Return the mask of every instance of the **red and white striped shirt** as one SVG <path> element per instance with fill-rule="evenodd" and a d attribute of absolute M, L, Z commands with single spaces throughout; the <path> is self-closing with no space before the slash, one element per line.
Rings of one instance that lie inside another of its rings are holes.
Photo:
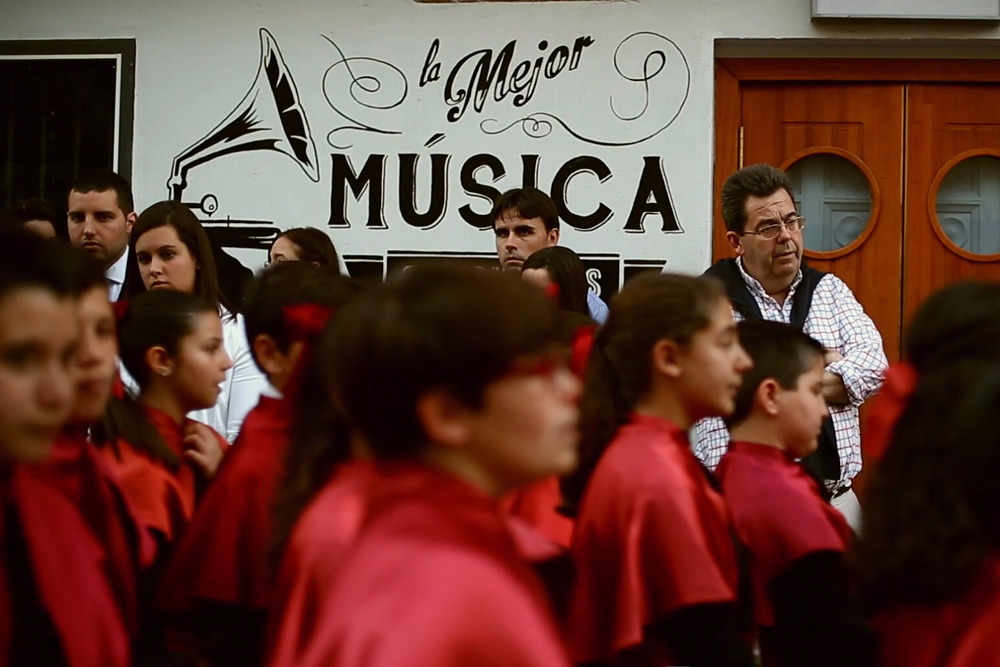
<path fill-rule="evenodd" d="M 858 407 L 880 389 L 885 371 L 888 365 L 880 333 L 846 284 L 833 274 L 827 274 L 817 283 L 803 330 L 827 348 L 839 352 L 844 358 L 826 366 L 826 370 L 841 377 L 850 400 L 848 405 L 828 407 L 835 430 L 840 463 L 840 478 L 832 489 L 839 489 L 848 485 L 862 468 L 860 429 Z M 694 452 L 705 465 L 713 470 L 728 449 L 729 433 L 721 419 L 714 418 L 699 421 L 695 426 Z M 762 285 L 745 272 L 739 257 L 736 262 L 741 274 L 756 302 L 764 319 L 790 324 L 793 296 L 803 277 L 800 269 L 782 305 L 767 294 Z M 741 316 L 734 310 L 734 319 L 741 320 Z"/>

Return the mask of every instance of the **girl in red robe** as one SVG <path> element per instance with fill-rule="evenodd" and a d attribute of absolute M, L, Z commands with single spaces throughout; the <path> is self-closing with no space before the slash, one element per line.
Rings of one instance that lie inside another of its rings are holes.
<path fill-rule="evenodd" d="M 199 493 L 218 466 L 227 445 L 221 436 L 205 425 L 186 419 L 186 413 L 215 404 L 219 387 L 231 362 L 222 344 L 221 323 L 213 307 L 199 297 L 172 290 L 153 290 L 140 294 L 128 303 L 118 320 L 118 337 L 122 364 L 139 385 L 139 394 L 134 404 L 126 399 L 117 417 L 127 431 L 145 429 L 145 437 L 119 438 L 100 449 L 104 459 L 120 479 L 149 532 L 162 548 L 156 557 L 159 565 L 165 564 L 171 550 L 192 517 Z"/>
<path fill-rule="evenodd" d="M 267 376 L 272 388 L 246 416 L 240 435 L 208 489 L 175 553 L 159 589 L 158 607 L 171 615 L 177 624 L 198 637 L 199 649 L 215 665 L 233 664 L 248 667 L 261 661 L 261 646 L 272 593 L 272 574 L 268 558 L 272 544 L 271 513 L 275 489 L 281 477 L 292 428 L 292 413 L 302 398 L 302 379 L 312 360 L 312 349 L 333 311 L 341 309 L 356 292 L 355 285 L 335 272 L 304 262 L 285 262 L 269 268 L 250 285 L 243 304 L 247 334 L 256 363 Z M 316 412 L 307 417 L 316 420 Z"/>
<path fill-rule="evenodd" d="M 71 667 L 124 667 L 130 663 L 129 636 L 105 572 L 105 555 L 77 508 L 51 485 L 37 478 L 37 464 L 50 455 L 50 446 L 71 411 L 73 400 L 72 358 L 79 328 L 69 268 L 75 261 L 72 250 L 25 234 L 9 233 L 0 238 L 0 395 L 4 396 L 0 404 L 0 666 L 65 664 Z"/>
<path fill-rule="evenodd" d="M 348 307 L 331 328 L 331 356 L 321 361 L 334 383 L 336 401 L 377 461 L 368 481 L 358 538 L 342 552 L 327 595 L 318 609 L 284 608 L 283 614 L 310 618 L 312 632 L 294 643 L 299 649 L 269 662 L 273 665 L 465 666 L 564 665 L 568 663 L 541 585 L 521 556 L 496 502 L 502 494 L 542 477 L 568 472 L 576 462 L 576 400 L 579 383 L 556 358 L 555 311 L 541 292 L 492 272 L 427 267 L 410 270 L 375 294 Z"/>
<path fill-rule="evenodd" d="M 751 665 L 750 646 L 743 636 L 749 629 L 730 517 L 711 477 L 693 455 L 686 432 L 697 419 L 731 413 L 742 374 L 751 363 L 739 344 L 731 312 L 720 285 L 711 280 L 670 274 L 634 278 L 616 297 L 608 322 L 596 335 L 581 405 L 581 466 L 566 485 L 567 499 L 578 504 L 578 513 L 572 548 L 576 572 L 569 610 L 568 630 L 571 655 L 576 662 L 629 665 Z"/>

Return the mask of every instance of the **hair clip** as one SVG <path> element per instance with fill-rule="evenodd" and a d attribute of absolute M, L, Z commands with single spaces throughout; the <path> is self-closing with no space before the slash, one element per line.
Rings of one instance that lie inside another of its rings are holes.
<path fill-rule="evenodd" d="M 333 309 L 309 303 L 285 306 L 283 310 L 285 324 L 290 340 L 309 340 L 317 337 L 323 330 L 333 314 Z"/>
<path fill-rule="evenodd" d="M 111 304 L 116 320 L 120 322 L 128 313 L 130 308 L 130 305 L 128 301 L 118 301 Z"/>
<path fill-rule="evenodd" d="M 553 300 L 558 301 L 560 292 L 560 289 L 558 284 L 554 282 L 550 282 L 545 288 L 545 293 L 549 298 Z"/>

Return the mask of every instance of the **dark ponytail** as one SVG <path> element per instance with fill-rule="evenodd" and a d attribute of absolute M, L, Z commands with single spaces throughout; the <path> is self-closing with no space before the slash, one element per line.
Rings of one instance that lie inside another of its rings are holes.
<path fill-rule="evenodd" d="M 563 480 L 562 488 L 568 514 L 574 514 L 597 463 L 619 428 L 625 423 L 637 404 L 649 392 L 652 374 L 650 352 L 659 340 L 669 339 L 686 346 L 695 334 L 709 325 L 712 307 L 725 297 L 721 284 L 711 279 L 672 274 L 647 274 L 630 281 L 614 299 L 608 321 L 598 332 L 590 355 L 581 403 L 581 422 L 580 463 L 575 473 Z"/>

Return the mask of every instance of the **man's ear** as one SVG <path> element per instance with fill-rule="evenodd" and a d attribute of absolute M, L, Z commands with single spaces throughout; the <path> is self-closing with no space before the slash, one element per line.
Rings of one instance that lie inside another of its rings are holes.
<path fill-rule="evenodd" d="M 559 238 L 560 234 L 560 228 L 554 228 L 547 231 L 547 246 L 553 246 L 558 245 Z"/>
<path fill-rule="evenodd" d="M 451 449 L 463 449 L 469 441 L 468 417 L 470 416 L 470 409 L 445 390 L 437 389 L 426 392 L 418 398 L 415 407 L 417 417 L 431 444 Z"/>
<path fill-rule="evenodd" d="M 731 231 L 726 231 L 726 239 L 733 251 L 739 256 L 743 254 L 742 237 L 738 234 Z"/>
<path fill-rule="evenodd" d="M 772 378 L 766 378 L 758 386 L 754 396 L 755 403 L 767 416 L 777 417 L 780 411 L 780 406 L 777 399 L 780 388 L 777 382 Z"/>
<path fill-rule="evenodd" d="M 137 215 L 134 211 L 125 216 L 126 226 L 126 233 L 130 235 L 132 230 L 133 226 L 137 219 Z"/>
<path fill-rule="evenodd" d="M 175 365 L 174 361 L 163 346 L 154 346 L 147 350 L 144 358 L 153 375 L 168 376 L 174 371 Z"/>
<path fill-rule="evenodd" d="M 287 359 L 287 355 L 280 350 L 276 341 L 269 334 L 260 334 L 255 337 L 252 343 L 254 356 L 258 364 L 267 376 L 272 376 L 280 374 L 286 370 Z"/>
<path fill-rule="evenodd" d="M 653 370 L 661 374 L 675 379 L 681 376 L 682 370 L 680 363 L 680 358 L 683 352 L 679 344 L 675 341 L 668 339 L 660 339 L 653 347 L 651 351 L 651 363 Z"/>

